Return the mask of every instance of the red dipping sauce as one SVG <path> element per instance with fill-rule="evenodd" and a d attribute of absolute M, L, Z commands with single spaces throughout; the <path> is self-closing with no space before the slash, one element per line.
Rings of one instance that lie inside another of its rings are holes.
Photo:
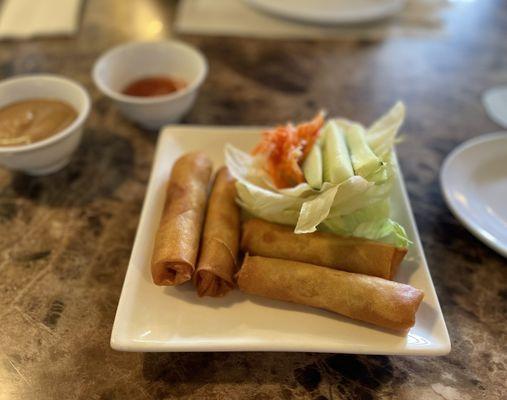
<path fill-rule="evenodd" d="M 153 76 L 149 77 L 146 77 L 132 82 L 123 89 L 122 93 L 127 95 L 139 97 L 150 97 L 167 95 L 182 89 L 186 86 L 186 83 L 180 80 L 166 76 Z"/>

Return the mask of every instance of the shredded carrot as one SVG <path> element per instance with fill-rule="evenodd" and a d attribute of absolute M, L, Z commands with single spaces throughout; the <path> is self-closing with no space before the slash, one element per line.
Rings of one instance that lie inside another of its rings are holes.
<path fill-rule="evenodd" d="M 311 121 L 294 126 L 290 123 L 263 132 L 261 142 L 253 149 L 252 154 L 262 154 L 266 156 L 266 164 L 265 169 L 271 177 L 276 187 L 281 188 L 293 187 L 300 183 L 304 182 L 304 177 L 301 166 L 314 144 L 318 137 L 320 129 L 324 123 L 324 114 L 321 110 Z"/>

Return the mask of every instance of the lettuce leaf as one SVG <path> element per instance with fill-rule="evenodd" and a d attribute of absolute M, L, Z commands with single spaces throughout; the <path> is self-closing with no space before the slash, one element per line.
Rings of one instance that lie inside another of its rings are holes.
<path fill-rule="evenodd" d="M 314 232 L 319 224 L 328 217 L 332 207 L 336 207 L 350 202 L 354 199 L 365 193 L 372 185 L 363 178 L 358 176 L 353 176 L 340 184 L 336 185 L 325 183 L 320 194 L 304 202 L 302 205 L 294 233 L 307 233 Z"/>
<path fill-rule="evenodd" d="M 387 113 L 370 126 L 366 133 L 367 140 L 369 145 L 376 155 L 383 160 L 390 157 L 391 151 L 395 143 L 396 136 L 405 118 L 405 107 L 402 102 L 397 102 Z"/>
<path fill-rule="evenodd" d="M 390 212 L 389 199 L 384 199 L 364 208 L 358 210 L 349 214 L 338 216 L 325 220 L 319 229 L 337 234 L 355 236 L 389 243 L 399 247 L 408 247 L 412 242 L 409 240 L 403 227 L 396 222 L 389 218 Z"/>

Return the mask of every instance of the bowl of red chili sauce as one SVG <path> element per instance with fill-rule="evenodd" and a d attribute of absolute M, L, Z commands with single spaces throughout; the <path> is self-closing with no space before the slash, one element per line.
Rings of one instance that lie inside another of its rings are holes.
<path fill-rule="evenodd" d="M 94 65 L 93 72 L 93 78 L 100 91 L 114 101 L 125 117 L 149 129 L 156 129 L 166 124 L 178 122 L 193 106 L 200 87 L 206 77 L 208 68 L 206 59 L 200 51 L 193 47 L 180 41 L 171 40 L 152 42 L 133 42 L 121 45 L 110 50 L 101 56 Z"/>

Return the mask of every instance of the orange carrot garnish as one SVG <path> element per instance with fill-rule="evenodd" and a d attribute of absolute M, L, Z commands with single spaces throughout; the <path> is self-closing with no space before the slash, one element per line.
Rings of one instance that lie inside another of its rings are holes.
<path fill-rule="evenodd" d="M 295 186 L 300 183 L 304 182 L 304 177 L 301 166 L 317 139 L 321 128 L 324 122 L 324 114 L 321 110 L 311 121 L 294 126 L 290 123 L 263 132 L 261 141 L 252 152 L 253 155 L 261 154 L 266 156 L 266 164 L 265 169 L 272 179 L 277 188 L 286 188 Z"/>

